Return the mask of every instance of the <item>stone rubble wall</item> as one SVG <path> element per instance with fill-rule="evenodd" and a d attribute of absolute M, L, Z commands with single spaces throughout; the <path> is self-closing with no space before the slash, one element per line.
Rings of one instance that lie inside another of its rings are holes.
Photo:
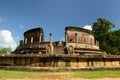
<path fill-rule="evenodd" d="M 7 67 L 7 66 L 11 67 L 15 66 L 16 67 L 24 67 L 28 68 L 27 67 L 31 68 L 33 67 L 37 69 L 38 68 L 52 68 L 54 69 L 59 68 L 57 69 L 61 68 L 66 69 L 64 68 L 79 69 L 94 69 L 111 68 L 120 68 L 120 56 L 114 55 L 101 56 L 99 55 L 88 55 L 90 56 L 84 55 L 62 55 L 64 54 L 60 55 L 48 55 L 32 54 L 25 54 L 21 55 L 17 54 L 6 54 L 4 55 L 0 55 L 0 67 Z"/>

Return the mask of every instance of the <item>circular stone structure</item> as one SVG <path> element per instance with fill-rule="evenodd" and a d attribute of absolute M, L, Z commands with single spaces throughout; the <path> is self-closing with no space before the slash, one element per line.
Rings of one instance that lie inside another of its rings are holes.
<path fill-rule="evenodd" d="M 44 33 L 42 28 L 33 28 L 35 29 L 31 29 L 25 32 L 24 33 L 24 44 L 36 43 L 40 42 L 44 42 Z"/>
<path fill-rule="evenodd" d="M 99 50 L 99 45 L 98 41 L 95 41 L 94 35 L 92 31 L 86 29 L 75 27 L 69 26 L 65 28 L 66 34 L 66 44 L 69 48 L 69 46 L 75 48 L 88 49 Z"/>

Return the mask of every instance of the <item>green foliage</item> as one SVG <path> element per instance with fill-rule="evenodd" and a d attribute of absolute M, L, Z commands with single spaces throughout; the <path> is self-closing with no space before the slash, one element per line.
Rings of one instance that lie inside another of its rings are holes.
<path fill-rule="evenodd" d="M 120 38 L 119 33 L 120 35 L 120 30 L 112 31 L 111 30 L 115 25 L 115 24 L 104 18 L 99 18 L 98 17 L 97 22 L 94 22 L 92 27 L 93 29 L 93 31 L 95 35 L 95 39 L 99 41 L 100 43 L 100 49 L 101 49 L 107 52 L 107 53 L 116 54 L 120 54 L 120 45 L 119 47 L 120 43 Z"/>
<path fill-rule="evenodd" d="M 13 50 L 10 48 L 0 48 L 0 54 L 7 53 L 7 52 L 11 52 Z"/>
<path fill-rule="evenodd" d="M 110 33 L 108 36 L 107 45 L 108 43 L 111 48 L 111 52 L 110 53 L 116 54 L 120 54 L 120 38 L 119 33 L 120 35 L 120 30 L 116 30 L 116 31 Z"/>
<path fill-rule="evenodd" d="M 98 17 L 97 22 L 94 22 L 92 27 L 93 29 L 93 33 L 94 31 L 95 37 L 96 39 L 101 41 L 106 40 L 106 37 L 108 33 L 111 29 L 112 28 L 115 26 L 112 22 L 109 21 L 104 18 L 99 18 Z M 102 38 L 101 39 L 101 37 L 102 37 Z"/>

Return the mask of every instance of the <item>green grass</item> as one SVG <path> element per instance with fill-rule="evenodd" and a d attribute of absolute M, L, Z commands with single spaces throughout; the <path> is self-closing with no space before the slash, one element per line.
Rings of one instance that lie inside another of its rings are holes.
<path fill-rule="evenodd" d="M 112 78 L 120 78 L 120 70 L 102 70 L 100 71 L 79 71 L 73 72 L 73 76 L 75 77 L 86 78 L 92 79 L 91 78 L 93 79 L 94 78 L 103 78 L 107 77 Z"/>
<path fill-rule="evenodd" d="M 38 74 L 37 72 L 32 72 L 20 71 L 16 71 L 12 70 L 14 71 L 10 70 L 0 70 L 0 78 L 32 78 L 39 77 L 43 74 L 41 73 Z"/>
<path fill-rule="evenodd" d="M 108 70 L 94 71 L 72 71 L 66 72 L 68 71 L 58 72 L 34 72 L 30 71 L 32 72 L 22 71 L 18 71 L 12 70 L 14 71 L 10 70 L 0 70 L 0 79 L 13 78 L 21 78 L 19 79 L 26 78 L 42 78 L 46 77 L 44 78 L 48 77 L 48 78 L 53 76 L 58 78 L 63 77 L 67 77 L 67 75 L 71 77 L 68 78 L 86 78 L 90 79 L 99 78 L 103 78 L 107 77 L 112 78 L 120 78 L 120 70 Z M 65 76 L 62 76 L 63 75 Z"/>

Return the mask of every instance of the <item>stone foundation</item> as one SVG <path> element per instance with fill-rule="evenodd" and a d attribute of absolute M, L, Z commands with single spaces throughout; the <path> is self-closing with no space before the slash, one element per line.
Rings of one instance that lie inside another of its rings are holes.
<path fill-rule="evenodd" d="M 0 65 L 1 69 L 3 68 L 12 69 L 35 70 L 63 70 L 67 69 L 65 70 L 76 70 L 80 69 L 78 70 L 85 69 L 116 69 L 114 68 L 119 69 L 120 67 L 120 56 L 116 55 L 103 55 L 105 56 L 99 55 L 77 55 L 79 56 L 75 55 L 54 55 L 56 54 L 49 55 L 33 54 L 21 54 L 23 55 L 15 54 L 3 54 L 5 55 L 0 55 Z"/>

